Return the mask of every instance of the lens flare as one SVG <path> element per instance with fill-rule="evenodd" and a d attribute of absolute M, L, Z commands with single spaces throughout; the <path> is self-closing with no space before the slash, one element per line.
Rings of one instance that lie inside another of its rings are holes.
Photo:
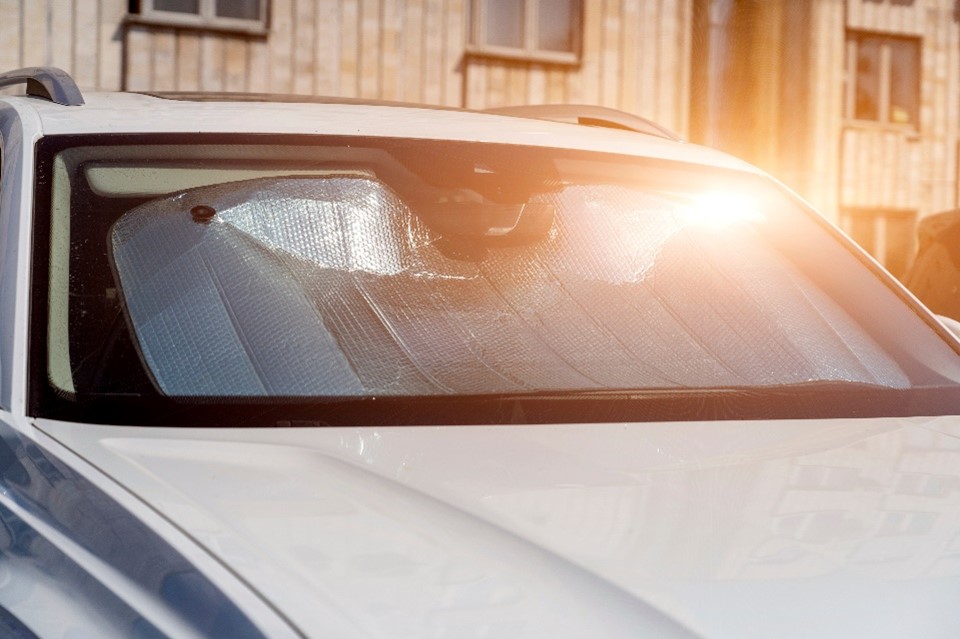
<path fill-rule="evenodd" d="M 752 195 L 725 191 L 709 191 L 694 196 L 690 199 L 688 208 L 684 212 L 684 216 L 690 223 L 707 228 L 722 229 L 741 224 L 761 222 L 764 218 L 759 201 Z"/>

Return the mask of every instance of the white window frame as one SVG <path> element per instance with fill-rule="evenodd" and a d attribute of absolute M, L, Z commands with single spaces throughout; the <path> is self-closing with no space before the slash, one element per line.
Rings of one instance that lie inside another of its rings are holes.
<path fill-rule="evenodd" d="M 520 0 L 523 4 L 523 47 L 500 46 L 487 44 L 486 30 L 487 20 L 487 0 L 472 0 L 470 11 L 470 43 L 467 48 L 467 54 L 485 57 L 572 65 L 580 63 L 584 20 L 584 0 L 572 0 L 572 20 L 575 26 L 571 51 L 560 51 L 541 49 L 537 47 L 539 0 Z"/>
<path fill-rule="evenodd" d="M 154 8 L 154 0 L 139 0 L 140 10 L 138 14 L 131 15 L 131 19 L 135 22 L 174 27 L 246 33 L 256 35 L 266 35 L 268 31 L 268 20 L 269 0 L 258 0 L 260 5 L 260 18 L 256 20 L 222 17 L 215 14 L 215 0 L 199 0 L 199 13 L 195 14 L 160 10 Z"/>

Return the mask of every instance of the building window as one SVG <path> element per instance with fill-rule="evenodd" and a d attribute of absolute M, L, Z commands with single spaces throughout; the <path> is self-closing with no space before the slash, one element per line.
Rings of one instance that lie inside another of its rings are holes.
<path fill-rule="evenodd" d="M 848 31 L 846 55 L 847 86 L 845 112 L 848 119 L 918 127 L 920 92 L 920 41 L 916 38 L 899 37 Z"/>
<path fill-rule="evenodd" d="M 882 264 L 895 276 L 899 278 L 904 276 L 915 252 L 915 240 L 917 211 L 893 209 L 847 209 L 840 214 L 840 225 L 850 236 L 855 241 Z"/>
<path fill-rule="evenodd" d="M 268 0 L 133 0 L 130 8 L 131 16 L 135 21 L 169 26 L 262 34 L 266 34 L 267 28 Z"/>
<path fill-rule="evenodd" d="M 471 40 L 470 53 L 512 59 L 537 60 L 562 63 L 576 63 L 579 59 L 582 25 L 582 0 L 473 0 L 471 16 Z"/>

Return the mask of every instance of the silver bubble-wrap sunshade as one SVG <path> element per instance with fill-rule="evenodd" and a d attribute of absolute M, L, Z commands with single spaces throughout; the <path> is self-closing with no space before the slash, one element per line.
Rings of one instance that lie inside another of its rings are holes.
<path fill-rule="evenodd" d="M 111 229 L 110 246 L 126 310 L 143 358 L 161 392 L 174 396 L 334 396 L 462 394 L 574 389 L 760 386 L 834 380 L 904 387 L 909 383 L 899 366 L 831 300 L 746 226 L 718 239 L 689 220 L 676 200 L 620 186 L 571 185 L 534 198 L 556 211 L 549 233 L 523 245 L 490 246 L 468 261 L 438 249 L 438 237 L 392 190 L 371 177 L 342 175 L 313 178 L 270 178 L 205 187 L 149 202 L 123 215 Z M 213 216 L 191 214 L 196 207 L 210 207 Z"/>

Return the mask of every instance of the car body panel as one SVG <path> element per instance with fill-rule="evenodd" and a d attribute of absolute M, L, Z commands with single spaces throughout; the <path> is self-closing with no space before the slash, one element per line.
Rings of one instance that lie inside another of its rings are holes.
<path fill-rule="evenodd" d="M 0 421 L 0 608 L 16 611 L 16 617 L 39 636 L 96 636 L 178 637 L 227 636 L 255 638 L 264 636 L 244 613 L 190 562 L 147 525 L 44 446 L 14 430 L 8 421 Z"/>
<path fill-rule="evenodd" d="M 32 211 L 34 176 L 33 172 L 35 143 L 41 136 L 40 121 L 35 113 L 21 111 L 4 103 L 0 108 L 0 136 L 2 140 L 2 182 L 0 186 L 0 293 L 0 406 L 18 415 L 24 414 L 27 361 L 27 331 L 29 300 L 29 279 L 31 251 L 22 249 L 31 245 L 32 227 Z"/>
<path fill-rule="evenodd" d="M 960 628 L 954 605 L 960 590 L 960 438 L 960 421 L 953 418 L 493 427 L 418 427 L 226 430 L 89 427 L 42 421 L 38 426 L 150 503 L 214 554 L 233 566 L 311 636 L 338 612 L 357 622 L 357 636 L 484 636 L 493 623 L 516 629 L 491 636 L 583 636 L 583 621 L 619 619 L 603 636 L 636 636 L 637 623 L 663 623 L 660 612 L 703 637 L 840 637 L 955 636 Z"/>
<path fill-rule="evenodd" d="M 196 102 L 173 100 L 138 94 L 91 93 L 84 96 L 88 103 L 81 108 L 65 107 L 34 98 L 10 98 L 8 103 L 42 121 L 42 135 L 97 133 L 224 133 L 298 134 L 417 138 L 496 142 L 622 153 L 736 169 L 751 173 L 760 173 L 752 165 L 713 149 L 640 134 L 484 113 L 447 109 L 417 108 L 409 105 L 280 103 L 220 102 Z"/>

